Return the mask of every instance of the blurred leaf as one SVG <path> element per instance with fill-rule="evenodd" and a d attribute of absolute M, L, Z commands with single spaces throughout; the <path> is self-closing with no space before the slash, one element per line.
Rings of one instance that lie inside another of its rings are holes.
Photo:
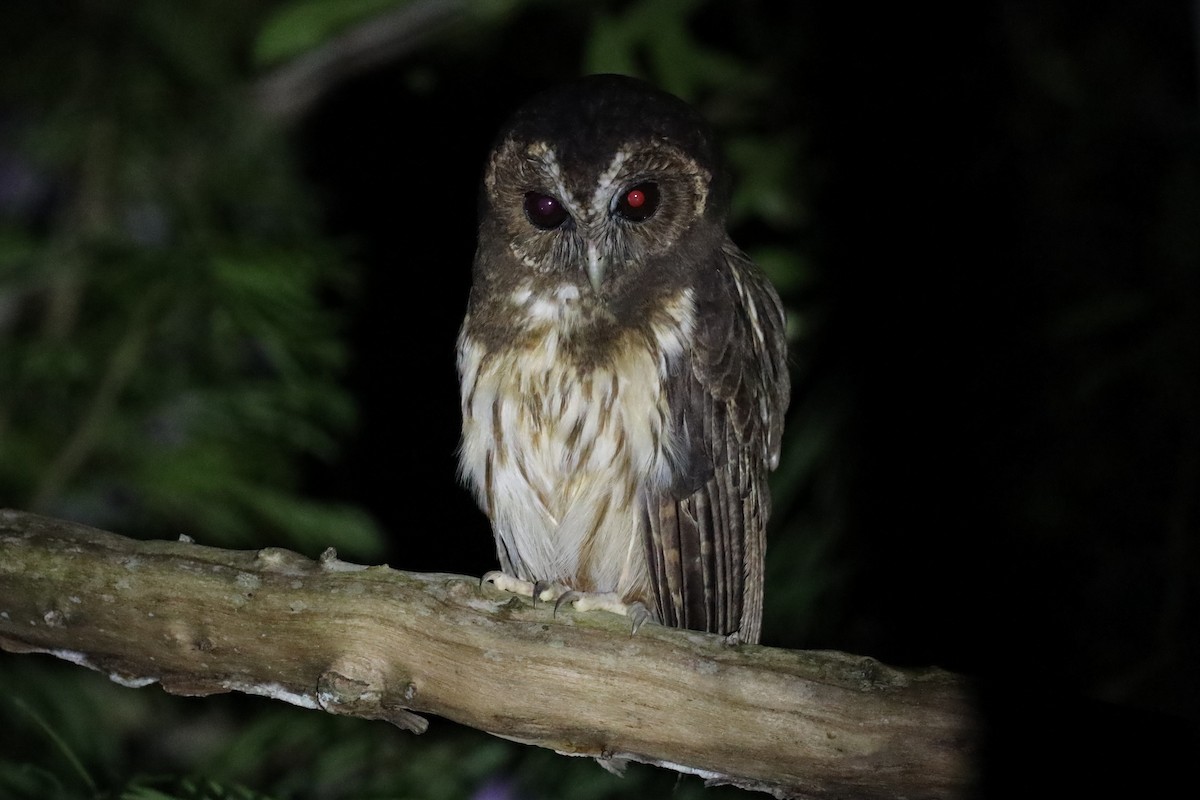
<path fill-rule="evenodd" d="M 59 734 L 52 725 L 26 701 L 17 697 L 13 697 L 9 700 L 20 712 L 28 717 L 33 721 L 40 732 L 52 745 L 58 756 L 70 769 L 83 785 L 93 792 L 96 790 L 96 785 L 92 778 L 68 743 Z"/>
<path fill-rule="evenodd" d="M 98 674 L 47 656 L 27 655 L 19 657 L 0 652 L 0 730 L 4 753 L 0 766 L 0 798 L 74 798 L 92 795 L 126 754 L 129 734 L 152 723 L 151 701 L 164 698 L 149 692 L 136 692 L 116 685 Z"/>
<path fill-rule="evenodd" d="M 10 800 L 53 800 L 79 797 L 78 789 L 65 787 L 56 773 L 44 767 L 28 763 L 18 763 L 0 759 L 0 796 Z"/>
<path fill-rule="evenodd" d="M 782 294 L 787 294 L 809 284 L 813 279 L 812 269 L 802 254 L 795 249 L 779 247 L 757 247 L 749 255 L 766 273 L 777 290 Z"/>
<path fill-rule="evenodd" d="M 755 134 L 743 134 L 726 141 L 726 151 L 737 178 L 736 189 L 730 215 L 735 224 L 748 218 L 761 219 L 779 230 L 795 230 L 805 222 L 805 215 L 797 185 L 802 149 L 800 137 L 789 133 L 767 136 Z"/>
<path fill-rule="evenodd" d="M 30 278 L 28 266 L 41 251 L 41 244 L 27 233 L 19 230 L 0 228 L 0 278 L 6 281 Z M 2 287 L 7 291 L 11 291 L 15 287 L 11 286 Z M 3 316 L 0 312 L 0 326 L 3 322 Z"/>
<path fill-rule="evenodd" d="M 272 800 L 270 796 L 239 785 L 226 784 L 206 778 L 189 777 L 175 779 L 158 779 L 136 778 L 118 795 L 123 800 Z"/>
<path fill-rule="evenodd" d="M 765 90 L 766 84 L 736 58 L 709 47 L 694 36 L 691 29 L 692 18 L 704 5 L 703 0 L 643 0 L 623 6 L 618 13 L 601 13 L 594 24 L 583 59 L 584 72 L 612 72 L 648 78 L 685 100 L 696 101 L 704 91 L 717 88 L 727 91 L 745 91 L 754 85 Z"/>
<path fill-rule="evenodd" d="M 630 37 L 629 27 L 614 17 L 606 14 L 601 14 L 597 18 L 591 30 L 584 56 L 584 73 L 610 73 L 637 76 L 641 74 L 634 51 L 637 42 Z"/>
<path fill-rule="evenodd" d="M 242 484 L 233 488 L 234 499 L 240 501 L 253 517 L 261 519 L 274 529 L 287 531 L 294 546 L 310 555 L 334 545 L 347 557 L 352 554 L 355 559 L 371 559 L 380 557 L 383 549 L 382 535 L 373 521 L 363 510 L 347 505 L 331 505 L 299 499 L 265 487 Z"/>
<path fill-rule="evenodd" d="M 262 27 L 254 46 L 254 59 L 259 66 L 267 66 L 287 59 L 314 48 L 351 25 L 400 4 L 404 0 L 297 0 L 278 8 Z"/>

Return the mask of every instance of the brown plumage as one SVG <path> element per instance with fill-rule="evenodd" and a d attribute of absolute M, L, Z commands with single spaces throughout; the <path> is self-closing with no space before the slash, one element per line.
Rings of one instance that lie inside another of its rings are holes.
<path fill-rule="evenodd" d="M 617 76 L 592 76 L 540 95 L 518 112 L 500 134 L 485 171 L 474 280 L 458 348 L 464 419 L 461 470 L 492 523 L 504 578 L 497 584 L 528 593 L 550 586 L 579 602 L 655 619 L 664 624 L 727 634 L 752 642 L 759 640 L 769 472 L 777 463 L 788 390 L 782 304 L 762 272 L 731 242 L 725 231 L 727 187 L 707 125 L 687 104 L 642 82 Z"/>

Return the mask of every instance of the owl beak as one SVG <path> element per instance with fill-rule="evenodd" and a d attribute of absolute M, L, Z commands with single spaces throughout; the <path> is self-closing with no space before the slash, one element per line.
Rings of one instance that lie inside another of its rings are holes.
<path fill-rule="evenodd" d="M 588 251 L 587 269 L 589 281 L 594 292 L 600 295 L 601 288 L 610 260 L 607 253 L 603 253 L 593 244 L 589 244 Z"/>

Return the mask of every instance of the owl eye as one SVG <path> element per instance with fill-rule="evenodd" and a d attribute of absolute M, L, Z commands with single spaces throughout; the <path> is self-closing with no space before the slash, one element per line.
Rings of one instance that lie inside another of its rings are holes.
<path fill-rule="evenodd" d="M 651 217 L 657 209 L 659 204 L 659 193 L 657 185 L 651 181 L 637 185 L 625 191 L 618 200 L 615 210 L 621 217 L 634 222 L 641 222 Z"/>
<path fill-rule="evenodd" d="M 550 230 L 559 227 L 569 216 L 567 211 L 557 199 L 552 196 L 535 192 L 529 192 L 525 194 L 524 207 L 527 217 L 533 225 L 544 230 Z"/>

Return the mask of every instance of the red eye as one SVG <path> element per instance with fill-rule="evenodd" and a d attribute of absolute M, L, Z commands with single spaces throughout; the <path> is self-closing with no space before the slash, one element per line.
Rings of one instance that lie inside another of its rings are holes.
<path fill-rule="evenodd" d="M 625 191 L 617 203 L 616 212 L 625 219 L 635 222 L 641 222 L 651 217 L 657 209 L 659 204 L 659 193 L 657 183 L 647 182 L 635 186 Z"/>
<path fill-rule="evenodd" d="M 525 196 L 524 203 L 524 209 L 528 218 L 533 225 L 544 230 L 549 230 L 559 227 L 568 218 L 569 214 L 559 201 L 552 196 L 529 191 Z"/>

